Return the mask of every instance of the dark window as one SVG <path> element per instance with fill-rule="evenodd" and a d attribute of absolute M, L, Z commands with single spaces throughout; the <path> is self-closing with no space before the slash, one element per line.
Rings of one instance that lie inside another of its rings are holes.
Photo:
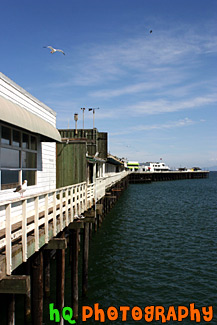
<path fill-rule="evenodd" d="M 22 139 L 22 148 L 27 149 L 29 149 L 29 135 L 24 133 Z"/>
<path fill-rule="evenodd" d="M 23 151 L 22 154 L 22 168 L 36 168 L 37 166 L 37 157 L 36 153 L 29 152 Z"/>
<path fill-rule="evenodd" d="M 19 160 L 19 154 L 20 154 L 19 150 L 17 150 L 6 148 L 1 148 L 1 167 L 6 168 L 18 168 L 20 167 Z"/>
<path fill-rule="evenodd" d="M 2 170 L 1 173 L 1 188 L 2 190 L 11 188 L 15 188 L 18 185 L 19 181 L 19 171 L 9 170 Z"/>
<path fill-rule="evenodd" d="M 3 144 L 10 145 L 11 143 L 11 129 L 4 126 L 2 126 L 1 142 Z"/>
<path fill-rule="evenodd" d="M 21 179 L 23 181 L 26 179 L 28 182 L 28 186 L 37 184 L 36 183 L 37 157 L 37 137 L 31 134 L 26 133 L 19 130 L 15 128 L 8 127 L 4 125 L 0 125 L 0 179 L 0 190 L 2 190 L 16 187 Z"/>
<path fill-rule="evenodd" d="M 23 181 L 26 180 L 27 180 L 28 183 L 26 184 L 29 186 L 34 185 L 36 184 L 35 180 L 36 172 L 31 170 L 23 170 L 22 173 L 22 177 Z"/>
<path fill-rule="evenodd" d="M 20 147 L 21 145 L 21 133 L 19 131 L 15 130 L 13 130 L 13 135 L 12 146 L 16 147 Z"/>
<path fill-rule="evenodd" d="M 35 150 L 37 150 L 37 138 L 33 136 L 31 136 L 30 149 Z"/>

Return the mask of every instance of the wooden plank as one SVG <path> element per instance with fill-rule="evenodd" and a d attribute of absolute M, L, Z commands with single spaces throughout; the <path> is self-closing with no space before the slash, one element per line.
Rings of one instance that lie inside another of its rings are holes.
<path fill-rule="evenodd" d="M 87 223 L 95 223 L 95 217 L 85 217 L 85 219 L 82 219 L 82 222 Z"/>
<path fill-rule="evenodd" d="M 53 238 L 55 239 L 51 239 L 47 245 L 45 245 L 44 249 L 49 250 L 58 249 L 56 250 L 61 249 L 66 249 L 67 247 L 67 242 L 65 238 Z"/>
<path fill-rule="evenodd" d="M 22 275 L 12 275 L 4 278 L 0 281 L 0 293 L 15 294 L 27 294 L 29 291 L 30 293 L 30 276 Z"/>
<path fill-rule="evenodd" d="M 70 223 L 68 227 L 68 229 L 74 230 L 84 228 L 84 224 L 82 220 L 82 222 L 80 221 L 75 221 L 71 223 Z"/>
<path fill-rule="evenodd" d="M 91 210 L 93 209 L 86 211 L 85 210 L 84 215 L 86 217 L 95 217 L 95 210 Z"/>

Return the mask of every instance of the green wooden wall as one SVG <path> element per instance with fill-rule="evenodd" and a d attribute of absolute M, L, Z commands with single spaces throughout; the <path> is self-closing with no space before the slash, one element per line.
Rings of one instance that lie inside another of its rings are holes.
<path fill-rule="evenodd" d="M 63 143 L 61 144 L 57 144 L 57 176 L 56 180 L 57 184 L 57 188 L 79 183 L 86 181 L 87 166 L 86 157 L 86 144 L 77 143 L 71 143 L 67 144 Z"/>

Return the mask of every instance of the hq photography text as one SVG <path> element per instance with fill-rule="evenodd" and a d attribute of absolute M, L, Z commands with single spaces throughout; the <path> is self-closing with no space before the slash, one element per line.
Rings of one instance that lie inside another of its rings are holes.
<path fill-rule="evenodd" d="M 82 322 L 87 322 L 92 319 L 92 320 L 103 323 L 107 321 L 113 321 L 120 320 L 124 322 L 131 320 L 138 321 L 142 320 L 148 323 L 159 321 L 159 323 L 166 323 L 170 321 L 184 322 L 187 319 L 193 322 L 199 323 L 202 322 L 210 322 L 213 318 L 213 306 L 207 306 L 199 308 L 196 308 L 194 303 L 190 303 L 188 307 L 186 306 L 170 306 L 166 308 L 162 306 L 147 306 L 142 308 L 137 306 L 132 307 L 128 306 L 122 306 L 118 307 L 111 306 L 106 309 L 99 308 L 99 303 L 95 303 L 93 307 L 89 306 L 82 306 Z M 73 318 L 73 311 L 71 307 L 64 307 L 61 313 L 58 309 L 54 308 L 54 303 L 49 304 L 49 309 L 50 321 L 56 322 L 56 323 L 60 322 L 61 317 L 70 324 L 76 324 L 76 322 Z"/>

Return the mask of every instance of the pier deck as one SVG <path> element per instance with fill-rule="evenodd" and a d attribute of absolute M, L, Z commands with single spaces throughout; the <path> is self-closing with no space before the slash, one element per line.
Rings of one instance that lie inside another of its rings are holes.
<path fill-rule="evenodd" d="M 180 171 L 150 172 L 134 172 L 130 173 L 129 178 L 129 182 L 132 183 L 148 183 L 156 181 L 165 181 L 178 180 L 191 179 L 208 178 L 209 174 L 209 172 L 207 171 L 203 171 L 199 170 L 201 171 Z"/>
<path fill-rule="evenodd" d="M 96 183 L 88 184 L 85 182 L 46 192 L 40 193 L 11 201 L 0 203 L 0 211 L 1 215 L 0 222 L 0 281 L 5 275 L 10 275 L 14 270 L 42 247 L 47 244 L 52 238 L 57 236 L 61 231 L 75 221 L 75 216 L 83 213 L 92 207 L 95 207 L 95 203 L 105 196 L 106 190 L 127 176 L 128 172 L 123 172 L 96 179 Z"/>

